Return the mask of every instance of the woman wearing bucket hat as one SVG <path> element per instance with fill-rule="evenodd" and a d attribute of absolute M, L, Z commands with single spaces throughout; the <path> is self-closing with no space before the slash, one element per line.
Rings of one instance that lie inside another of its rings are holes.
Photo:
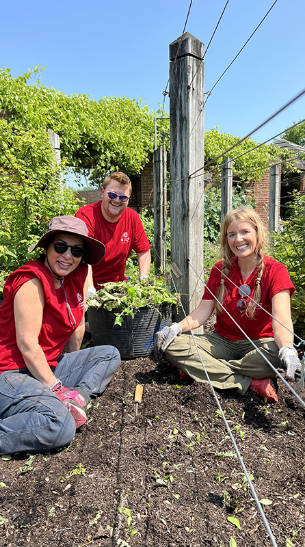
<path fill-rule="evenodd" d="M 0 455 L 25 451 L 29 453 L 46 452 L 69 444 L 74 437 L 76 428 L 88 421 L 84 410 L 91 397 L 96 397 L 102 393 L 119 367 L 120 357 L 118 350 L 111 346 L 94 347 L 79 351 L 84 332 L 84 305 L 86 298 L 88 265 L 98 264 L 104 257 L 105 249 L 103 244 L 89 236 L 85 223 L 78 218 L 67 216 L 54 217 L 46 232 L 37 243 L 29 248 L 29 253 L 41 246 L 44 250 L 40 257 L 19 268 L 9 276 L 4 287 L 0 318 Z M 66 346 L 66 354 L 61 354 Z"/>

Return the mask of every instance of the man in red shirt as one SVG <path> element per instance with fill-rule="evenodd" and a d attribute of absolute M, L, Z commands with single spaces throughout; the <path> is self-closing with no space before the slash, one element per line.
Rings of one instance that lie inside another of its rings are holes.
<path fill-rule="evenodd" d="M 106 282 L 116 282 L 126 280 L 125 271 L 125 264 L 132 251 L 135 250 L 138 260 L 140 280 L 147 278 L 151 262 L 150 245 L 138 213 L 128 207 L 128 203 L 132 190 L 130 178 L 122 172 L 114 172 L 105 178 L 101 191 L 101 201 L 81 208 L 74 215 L 84 221 L 88 229 L 88 235 L 102 242 L 106 248 L 106 253 L 102 265 L 92 267 L 93 280 L 89 278 L 89 285 L 98 289 Z"/>

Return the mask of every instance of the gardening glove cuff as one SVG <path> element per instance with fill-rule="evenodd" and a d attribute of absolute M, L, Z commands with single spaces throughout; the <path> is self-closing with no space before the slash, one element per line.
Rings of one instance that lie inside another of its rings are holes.
<path fill-rule="evenodd" d="M 280 349 L 278 355 L 280 359 L 282 368 L 284 369 L 286 379 L 291 381 L 295 381 L 296 374 L 300 374 L 302 366 L 298 358 L 297 350 L 293 347 L 285 346 Z"/>
<path fill-rule="evenodd" d="M 160 331 L 155 334 L 154 339 L 154 352 L 157 358 L 161 360 L 163 353 L 173 341 L 176 337 L 182 333 L 182 329 L 179 323 L 173 323 L 170 327 L 166 326 Z"/>
<path fill-rule="evenodd" d="M 87 300 L 93 297 L 96 293 L 96 289 L 93 287 L 89 286 L 87 292 Z"/>
<path fill-rule="evenodd" d="M 141 282 L 146 279 L 148 279 L 148 276 L 146 275 L 140 275 L 139 278 L 140 283 Z"/>

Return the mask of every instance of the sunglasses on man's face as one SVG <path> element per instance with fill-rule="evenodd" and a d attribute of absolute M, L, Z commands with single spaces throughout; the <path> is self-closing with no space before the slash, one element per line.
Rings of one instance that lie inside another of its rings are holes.
<path fill-rule="evenodd" d="M 81 258 L 85 253 L 85 248 L 79 245 L 72 245 L 74 246 L 69 245 L 64 242 L 52 242 L 55 252 L 59 254 L 64 254 L 70 247 L 72 256 L 76 258 Z"/>
<path fill-rule="evenodd" d="M 118 198 L 121 202 L 125 202 L 129 200 L 130 199 L 129 196 L 124 195 L 120 195 L 114 192 L 108 191 L 106 191 L 109 199 L 113 199 L 114 200 Z"/>
<path fill-rule="evenodd" d="M 237 310 L 241 312 L 242 313 L 246 311 L 249 304 L 247 300 L 244 299 L 248 297 L 249 297 L 251 293 L 251 289 L 248 285 L 244 284 L 239 287 L 239 294 L 242 298 L 237 301 Z"/>

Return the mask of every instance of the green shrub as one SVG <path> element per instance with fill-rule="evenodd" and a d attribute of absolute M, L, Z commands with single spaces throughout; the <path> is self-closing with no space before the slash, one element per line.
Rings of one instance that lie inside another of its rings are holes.
<path fill-rule="evenodd" d="M 276 233 L 272 233 L 270 237 L 270 253 L 274 259 L 285 264 L 287 268 L 293 283 L 297 290 L 292 297 L 291 302 L 293 319 L 295 324 L 295 329 L 300 332 L 304 337 L 305 333 L 305 217 L 304 213 L 305 209 L 305 196 L 300 195 L 297 191 L 293 193 L 291 202 L 288 204 L 289 208 L 289 219 L 281 223 L 282 232 Z"/>

